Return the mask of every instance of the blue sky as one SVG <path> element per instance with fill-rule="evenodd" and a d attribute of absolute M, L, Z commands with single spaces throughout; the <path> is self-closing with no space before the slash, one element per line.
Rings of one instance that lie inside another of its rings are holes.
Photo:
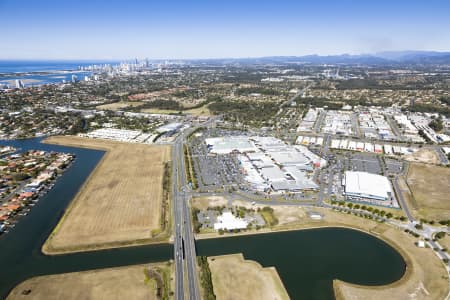
<path fill-rule="evenodd" d="M 408 0 L 339 1 L 324 0 L 306 1 L 242 1 L 228 0 L 190 1 L 86 0 L 34 0 L 0 0 L 0 59 L 122 59 L 135 57 L 142 58 L 205 58 L 270 56 L 274 55 L 339 54 L 345 53 L 354 54 L 391 50 L 427 50 L 450 51 L 450 0 Z"/>

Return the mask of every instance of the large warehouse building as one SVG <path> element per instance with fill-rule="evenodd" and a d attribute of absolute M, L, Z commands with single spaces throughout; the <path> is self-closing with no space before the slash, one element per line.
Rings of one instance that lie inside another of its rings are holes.
<path fill-rule="evenodd" d="M 389 180 L 387 177 L 375 174 L 364 172 L 360 172 L 346 171 L 344 181 L 345 190 L 345 194 L 348 199 L 352 199 L 356 200 L 361 199 L 378 200 L 387 201 L 392 200 L 393 194 L 391 185 Z"/>

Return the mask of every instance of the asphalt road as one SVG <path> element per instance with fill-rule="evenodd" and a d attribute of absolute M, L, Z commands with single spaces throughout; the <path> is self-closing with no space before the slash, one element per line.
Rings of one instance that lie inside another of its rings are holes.
<path fill-rule="evenodd" d="M 396 177 L 393 181 L 393 185 L 396 192 L 397 199 L 400 203 L 401 208 L 402 208 L 405 213 L 407 217 L 410 222 L 414 222 L 414 219 L 411 213 L 410 212 L 405 200 L 403 196 L 403 194 L 398 184 L 398 180 Z"/>
<path fill-rule="evenodd" d="M 190 300 L 200 300 L 200 295 L 198 281 L 195 242 L 191 219 L 191 214 L 189 204 L 190 195 L 187 181 L 183 147 L 185 138 L 198 127 L 192 127 L 179 135 L 174 142 L 172 156 L 173 165 L 172 182 L 172 186 L 174 205 L 175 236 L 174 238 L 175 280 L 175 300 L 183 300 L 186 298 L 185 291 L 186 291 L 185 282 L 187 285 Z M 215 120 L 212 119 L 201 125 L 206 126 Z M 187 271 L 185 274 L 185 266 Z"/>
<path fill-rule="evenodd" d="M 282 109 L 284 107 L 290 106 L 294 101 L 306 91 L 309 87 L 309 85 L 307 85 L 307 86 L 298 92 L 288 100 L 284 102 L 280 105 L 280 109 Z"/>
<path fill-rule="evenodd" d="M 442 164 L 445 165 L 449 164 L 449 161 L 447 157 L 442 150 L 441 147 L 437 146 L 435 147 L 434 148 L 434 149 L 437 153 Z"/>
<path fill-rule="evenodd" d="M 174 243 L 175 277 L 175 298 L 180 300 L 184 299 L 184 264 L 183 257 L 182 234 L 183 216 L 182 209 L 182 200 L 180 194 L 179 185 L 179 181 L 178 177 L 180 172 L 179 171 L 180 166 L 179 159 L 184 157 L 178 153 L 183 151 L 181 142 L 177 140 L 173 147 L 172 153 L 173 161 L 173 168 L 172 172 L 173 184 L 172 191 L 174 206 L 174 213 L 175 231 Z"/>

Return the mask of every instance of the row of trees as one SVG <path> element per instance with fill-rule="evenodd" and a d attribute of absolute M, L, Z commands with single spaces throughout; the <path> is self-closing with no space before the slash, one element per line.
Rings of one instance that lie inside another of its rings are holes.
<path fill-rule="evenodd" d="M 384 210 L 380 210 L 380 209 L 369 206 L 357 204 L 350 202 L 346 204 L 344 201 L 334 201 L 334 200 L 330 202 L 332 205 L 336 205 L 344 207 L 346 206 L 350 209 L 364 210 L 370 213 L 375 214 L 379 216 L 389 218 L 387 219 L 394 217 L 394 216 L 391 212 L 387 212 Z M 406 217 L 402 216 L 397 219 L 403 220 L 402 221 L 406 220 Z"/>
<path fill-rule="evenodd" d="M 201 272 L 200 273 L 200 281 L 203 288 L 203 299 L 208 300 L 214 300 L 216 299 L 216 295 L 214 294 L 212 278 L 211 273 L 208 262 L 206 256 L 198 256 L 197 259 Z"/>

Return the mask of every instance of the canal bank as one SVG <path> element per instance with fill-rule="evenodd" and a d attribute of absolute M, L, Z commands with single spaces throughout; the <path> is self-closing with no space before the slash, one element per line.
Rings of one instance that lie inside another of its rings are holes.
<path fill-rule="evenodd" d="M 405 263 L 399 253 L 382 241 L 370 235 L 353 230 L 340 228 L 326 228 L 302 231 L 296 231 L 221 239 L 202 240 L 197 242 L 198 255 L 213 256 L 234 253 L 243 253 L 245 258 L 254 260 L 265 266 L 275 266 L 292 299 L 333 299 L 333 290 L 332 281 L 337 278 L 352 283 L 366 285 L 381 285 L 390 283 L 401 278 L 405 270 Z M 32 149 L 52 150 L 60 152 L 69 152 L 77 154 L 77 159 L 71 167 L 56 183 L 53 189 L 39 201 L 32 213 L 21 221 L 9 234 L 0 238 L 0 262 L 6 271 L 0 278 L 0 295 L 4 298 L 15 285 L 28 278 L 39 275 L 63 273 L 168 260 L 173 257 L 172 246 L 167 244 L 124 248 L 72 254 L 68 255 L 44 256 L 41 252 L 41 246 L 56 224 L 70 202 L 104 154 L 100 151 L 41 144 L 39 139 L 16 141 L 1 141 L 0 144 L 12 145 L 23 150 Z"/>

